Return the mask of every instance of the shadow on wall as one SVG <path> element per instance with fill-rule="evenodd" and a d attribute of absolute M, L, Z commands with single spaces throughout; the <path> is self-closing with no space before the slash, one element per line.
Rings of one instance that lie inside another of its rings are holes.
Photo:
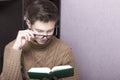
<path fill-rule="evenodd" d="M 6 44 L 14 39 L 15 39 L 16 35 L 18 30 L 21 29 L 22 23 L 22 0 L 0 0 L 0 72 L 1 74 L 3 58 L 4 48 Z"/>

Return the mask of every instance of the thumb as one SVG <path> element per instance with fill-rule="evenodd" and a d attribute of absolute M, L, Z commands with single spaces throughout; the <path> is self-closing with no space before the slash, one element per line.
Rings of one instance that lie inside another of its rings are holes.
<path fill-rule="evenodd" d="M 48 78 L 44 78 L 41 80 L 50 80 Z"/>

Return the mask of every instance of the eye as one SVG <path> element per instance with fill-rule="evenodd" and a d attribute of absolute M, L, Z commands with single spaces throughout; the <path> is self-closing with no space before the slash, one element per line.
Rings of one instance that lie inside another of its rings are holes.
<path fill-rule="evenodd" d="M 50 29 L 52 30 L 48 30 L 47 33 L 51 33 L 54 32 L 54 29 Z"/>

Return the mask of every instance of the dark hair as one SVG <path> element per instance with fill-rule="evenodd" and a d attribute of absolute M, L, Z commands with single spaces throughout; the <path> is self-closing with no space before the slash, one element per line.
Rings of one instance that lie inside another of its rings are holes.
<path fill-rule="evenodd" d="M 55 4 L 48 0 L 34 0 L 31 2 L 32 3 L 28 5 L 26 9 L 26 16 L 29 21 L 30 19 L 31 24 L 34 24 L 35 21 L 38 20 L 45 22 L 52 21 L 57 21 L 59 17 L 59 13 L 57 8 Z"/>

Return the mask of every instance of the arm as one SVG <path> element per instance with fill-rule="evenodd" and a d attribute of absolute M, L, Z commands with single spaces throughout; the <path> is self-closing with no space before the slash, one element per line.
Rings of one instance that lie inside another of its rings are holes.
<path fill-rule="evenodd" d="M 18 33 L 16 40 L 13 42 L 12 42 L 5 47 L 4 60 L 3 65 L 3 69 L 0 77 L 1 79 L 2 80 L 22 80 L 21 71 L 21 56 L 22 48 L 25 44 L 27 40 L 28 41 L 35 36 L 33 36 L 33 32 L 29 30 L 20 30 Z"/>
<path fill-rule="evenodd" d="M 75 61 L 74 56 L 71 49 L 69 48 L 64 51 L 64 55 L 62 59 L 63 59 L 63 63 L 62 64 L 66 65 L 64 64 L 73 66 L 74 70 L 74 76 L 62 79 L 65 80 L 80 80 L 80 76 L 78 72 L 77 67 Z"/>
<path fill-rule="evenodd" d="M 20 62 L 21 54 L 21 50 L 16 50 L 12 48 L 12 44 L 13 42 L 9 44 L 5 47 L 4 57 L 3 68 L 0 78 L 2 79 L 0 80 L 22 80 L 21 71 L 21 62 L 20 64 L 21 60 Z"/>

